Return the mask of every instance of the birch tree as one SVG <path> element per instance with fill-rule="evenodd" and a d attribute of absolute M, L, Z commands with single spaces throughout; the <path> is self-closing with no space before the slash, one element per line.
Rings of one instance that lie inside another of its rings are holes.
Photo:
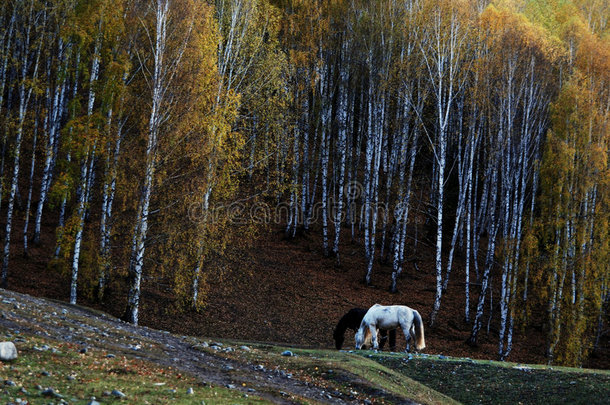
<path fill-rule="evenodd" d="M 164 125 L 171 116 L 173 104 L 172 94 L 169 90 L 174 84 L 174 78 L 180 66 L 185 49 L 190 39 L 193 27 L 193 15 L 186 14 L 186 20 L 177 21 L 177 14 L 179 4 L 188 10 L 190 3 L 174 4 L 170 7 L 170 0 L 157 0 L 149 2 L 149 11 L 152 15 L 152 26 L 145 26 L 146 35 L 150 40 L 151 49 L 142 50 L 149 53 L 152 67 L 142 66 L 142 70 L 150 84 L 151 109 L 149 117 L 147 134 L 145 171 L 140 193 L 131 247 L 131 254 L 129 264 L 129 285 L 128 302 L 125 314 L 125 319 L 134 324 L 138 324 L 142 275 L 144 264 L 145 246 L 149 220 L 151 196 L 153 191 L 159 137 L 164 134 Z M 142 64 L 147 61 L 148 55 L 138 55 Z"/>
<path fill-rule="evenodd" d="M 446 177 L 448 131 L 453 103 L 464 82 L 464 73 L 460 69 L 466 46 L 467 32 L 464 26 L 466 16 L 461 14 L 459 4 L 442 3 L 441 7 L 429 10 L 430 18 L 419 46 L 423 58 L 435 101 L 436 129 L 436 140 L 431 140 L 433 147 L 436 172 L 435 182 L 436 192 L 435 200 L 436 206 L 436 253 L 435 258 L 436 280 L 436 291 L 434 305 L 430 315 L 430 324 L 434 324 L 437 315 L 441 305 L 443 270 L 442 252 L 443 248 L 443 226 L 444 192 Z"/>
<path fill-rule="evenodd" d="M 32 37 L 37 33 L 31 31 L 38 25 L 44 27 L 46 23 L 46 13 L 38 8 L 35 0 L 30 0 L 28 4 L 24 2 L 15 6 L 24 8 L 23 14 L 24 19 L 21 23 L 22 34 L 17 41 L 19 48 L 19 83 L 18 87 L 19 101 L 15 140 L 13 152 L 14 159 L 8 203 L 3 252 L 3 257 L 0 278 L 0 284 L 4 289 L 7 285 L 13 214 L 15 199 L 19 177 L 21 148 L 23 137 L 24 125 L 30 101 L 34 87 L 34 83 L 28 83 L 29 73 L 32 68 L 32 78 L 35 83 L 38 76 L 39 65 L 43 43 L 41 36 L 35 45 Z"/>

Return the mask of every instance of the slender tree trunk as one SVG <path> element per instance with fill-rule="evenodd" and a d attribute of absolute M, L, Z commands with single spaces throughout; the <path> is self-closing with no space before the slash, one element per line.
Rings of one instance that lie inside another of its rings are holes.
<path fill-rule="evenodd" d="M 24 244 L 23 251 L 24 257 L 28 257 L 28 233 L 30 214 L 32 195 L 33 193 L 34 177 L 36 161 L 36 153 L 37 141 L 39 122 L 39 115 L 37 111 L 34 126 L 34 133 L 32 143 L 32 155 L 30 163 L 29 185 L 27 201 L 25 211 L 25 215 L 23 231 L 23 238 Z"/>
<path fill-rule="evenodd" d="M 79 266 L 79 262 L 84 229 L 84 222 L 87 209 L 87 204 L 88 200 L 91 172 L 93 168 L 93 163 L 95 151 L 95 140 L 92 146 L 89 145 L 90 140 L 86 140 L 84 156 L 81 163 L 80 190 L 77 212 L 77 227 L 75 237 L 73 250 L 72 269 L 70 300 L 70 304 L 76 304 Z M 101 45 L 101 32 L 99 32 L 96 41 L 92 63 L 89 84 L 89 93 L 87 111 L 87 121 L 89 125 L 93 112 L 96 96 L 94 88 L 98 78 L 100 61 L 99 57 Z M 102 21 L 100 18 L 99 26 L 101 31 Z"/>
<path fill-rule="evenodd" d="M 345 176 L 347 152 L 346 145 L 348 118 L 348 74 L 347 70 L 349 46 L 348 42 L 344 41 L 342 48 L 342 64 L 340 68 L 340 87 L 339 98 L 338 121 L 338 127 L 339 137 L 337 147 L 340 155 L 339 162 L 339 173 L 338 194 L 337 199 L 334 204 L 336 208 L 334 211 L 334 216 L 335 234 L 333 246 L 333 254 L 335 255 L 337 265 L 340 265 L 339 248 L 340 233 L 343 213 L 343 197 L 345 185 Z"/>
<path fill-rule="evenodd" d="M 171 87 L 175 69 L 179 66 L 193 27 L 193 22 L 191 21 L 187 32 L 179 49 L 166 49 L 167 44 L 168 27 L 170 0 L 156 0 L 156 20 L 155 41 L 153 45 L 154 70 L 150 81 L 152 90 L 152 103 L 148 126 L 145 173 L 138 206 L 128 273 L 129 283 L 128 301 L 124 319 L 134 324 L 138 324 L 142 274 L 152 192 L 156 167 L 157 144 L 163 122 L 168 119 L 170 112 L 169 108 L 166 104 L 167 90 Z"/>
<path fill-rule="evenodd" d="M 101 266 L 98 281 L 98 299 L 103 299 L 109 276 L 111 267 L 111 244 L 112 211 L 116 188 L 116 183 L 118 167 L 118 161 L 120 154 L 121 144 L 123 137 L 123 127 L 125 123 L 124 118 L 118 122 L 116 138 L 114 145 L 108 141 L 104 180 L 102 208 L 100 223 L 100 246 Z M 108 127 L 111 132 L 113 130 L 111 125 L 113 113 L 112 108 L 108 114 Z"/>
<path fill-rule="evenodd" d="M 330 133 L 329 120 L 331 104 L 330 85 L 330 74 L 323 74 L 320 79 L 322 88 L 321 95 L 322 99 L 321 120 L 321 168 L 321 199 L 323 243 L 323 252 L 324 256 L 329 256 L 328 219 L 328 169 L 329 161 Z"/>
<path fill-rule="evenodd" d="M 21 147 L 23 136 L 23 129 L 29 102 L 33 90 L 33 86 L 26 90 L 26 81 L 27 75 L 30 65 L 30 34 L 34 19 L 33 0 L 30 4 L 29 15 L 29 19 L 26 23 L 25 31 L 22 45 L 21 74 L 19 88 L 19 97 L 20 101 L 19 105 L 15 144 L 14 149 L 13 171 L 8 202 L 2 265 L 0 273 L 0 286 L 6 289 L 8 278 L 8 266 L 9 260 L 13 213 L 19 177 Z M 33 77 L 36 81 L 41 52 L 42 42 L 40 42 L 34 62 L 34 70 Z"/>
<path fill-rule="evenodd" d="M 468 342 L 471 345 L 476 346 L 479 331 L 481 327 L 485 300 L 488 288 L 489 288 L 491 271 L 494 261 L 496 238 L 499 227 L 496 221 L 495 211 L 493 209 L 490 213 L 490 220 L 491 228 L 488 235 L 488 245 L 483 276 L 481 282 L 481 291 L 479 295 L 474 322 Z M 497 194 L 497 186 L 495 186 L 497 179 L 497 169 L 492 169 L 493 174 L 490 183 L 494 185 L 491 189 L 491 200 L 489 206 L 495 207 Z M 475 264 L 476 262 L 476 251 L 475 253 Z"/>
<path fill-rule="evenodd" d="M 33 243 L 36 245 L 40 244 L 40 239 L 43 209 L 47 199 L 53 175 L 53 168 L 58 149 L 59 139 L 59 127 L 62 116 L 62 110 L 66 88 L 66 79 L 67 75 L 63 75 L 63 79 L 55 86 L 52 104 L 49 113 L 49 131 L 45 148 L 45 159 L 41 183 L 40 194 L 37 206 L 33 239 Z M 58 57 L 59 64 L 64 63 L 63 70 L 67 70 L 67 62 L 69 58 L 69 53 L 60 38 L 59 42 Z"/>

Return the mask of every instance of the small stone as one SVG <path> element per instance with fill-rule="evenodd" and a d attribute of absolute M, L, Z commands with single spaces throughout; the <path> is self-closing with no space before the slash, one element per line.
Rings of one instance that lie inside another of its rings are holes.
<path fill-rule="evenodd" d="M 447 357 L 443 355 L 439 355 L 438 358 L 442 360 L 447 359 Z"/>
<path fill-rule="evenodd" d="M 251 350 L 248 346 L 242 345 L 244 346 L 240 346 L 240 349 L 244 351 L 251 351 Z"/>
<path fill-rule="evenodd" d="M 226 365 L 222 367 L 223 370 L 228 371 L 234 370 L 234 367 L 229 365 Z"/>
<path fill-rule="evenodd" d="M 47 377 L 51 375 L 48 371 L 44 370 L 41 372 L 41 376 L 43 376 Z"/>
<path fill-rule="evenodd" d="M 256 390 L 252 388 L 248 388 L 247 391 L 251 393 L 254 392 L 256 392 Z"/>
<path fill-rule="evenodd" d="M 113 391 L 112 389 L 111 395 L 118 398 L 124 398 L 127 396 L 119 390 L 115 389 Z"/>
<path fill-rule="evenodd" d="M 36 385 L 35 388 L 40 391 L 44 390 L 42 389 L 44 388 L 40 385 Z"/>
<path fill-rule="evenodd" d="M 105 397 L 110 396 L 111 396 L 111 392 L 109 391 L 103 391 L 102 394 L 102 396 L 107 396 Z"/>
<path fill-rule="evenodd" d="M 72 375 L 69 375 L 66 377 L 68 381 L 73 381 L 77 378 L 76 377 Z"/>
<path fill-rule="evenodd" d="M 193 395 L 194 393 L 194 389 L 191 387 L 189 387 L 186 392 L 187 395 Z"/>
<path fill-rule="evenodd" d="M 226 384 L 225 387 L 229 389 L 234 389 L 237 387 L 233 384 Z"/>
<path fill-rule="evenodd" d="M 107 353 L 106 358 L 114 358 L 117 357 L 113 354 L 108 354 Z"/>
<path fill-rule="evenodd" d="M 88 352 L 88 348 L 85 347 L 83 348 L 79 351 L 79 353 L 84 354 L 86 354 Z"/>
<path fill-rule="evenodd" d="M 283 356 L 291 357 L 294 356 L 293 352 L 289 351 L 291 350 L 287 350 L 283 352 L 280 354 Z"/>
<path fill-rule="evenodd" d="M 46 396 L 55 396 L 56 393 L 55 392 L 53 389 L 54 388 L 47 388 L 41 392 L 41 395 Z"/>
<path fill-rule="evenodd" d="M 17 359 L 18 355 L 18 353 L 15 344 L 12 342 L 0 342 L 0 361 L 11 361 Z"/>
<path fill-rule="evenodd" d="M 177 392 L 176 389 L 168 389 L 168 393 L 175 394 Z"/>
<path fill-rule="evenodd" d="M 16 386 L 15 382 L 14 382 L 11 380 L 5 380 L 4 383 L 6 386 Z"/>

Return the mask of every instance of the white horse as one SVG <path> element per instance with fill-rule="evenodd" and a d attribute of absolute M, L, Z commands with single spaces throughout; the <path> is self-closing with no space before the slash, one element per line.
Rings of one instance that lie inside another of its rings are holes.
<path fill-rule="evenodd" d="M 405 336 L 408 349 L 411 336 L 414 336 L 416 350 L 421 350 L 425 348 L 424 331 L 422 318 L 417 311 L 406 306 L 400 305 L 385 306 L 378 304 L 374 304 L 366 313 L 355 336 L 356 345 L 356 349 L 360 349 L 365 343 L 372 339 L 372 345 L 374 350 L 378 350 L 377 329 L 385 330 L 394 329 L 400 326 Z"/>

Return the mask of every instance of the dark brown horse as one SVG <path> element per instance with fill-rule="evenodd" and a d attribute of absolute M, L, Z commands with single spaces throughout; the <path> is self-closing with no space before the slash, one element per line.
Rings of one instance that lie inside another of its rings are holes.
<path fill-rule="evenodd" d="M 357 331 L 361 324 L 363 318 L 367 311 L 366 309 L 357 308 L 353 308 L 346 313 L 339 321 L 334 331 L 333 336 L 335 343 L 336 349 L 339 350 L 342 348 L 344 341 L 344 334 L 347 329 L 352 329 L 353 331 Z M 389 330 L 389 346 L 391 351 L 395 351 L 396 341 L 396 329 Z M 379 344 L 380 349 L 382 349 L 387 339 L 387 330 L 380 330 L 381 338 Z"/>

